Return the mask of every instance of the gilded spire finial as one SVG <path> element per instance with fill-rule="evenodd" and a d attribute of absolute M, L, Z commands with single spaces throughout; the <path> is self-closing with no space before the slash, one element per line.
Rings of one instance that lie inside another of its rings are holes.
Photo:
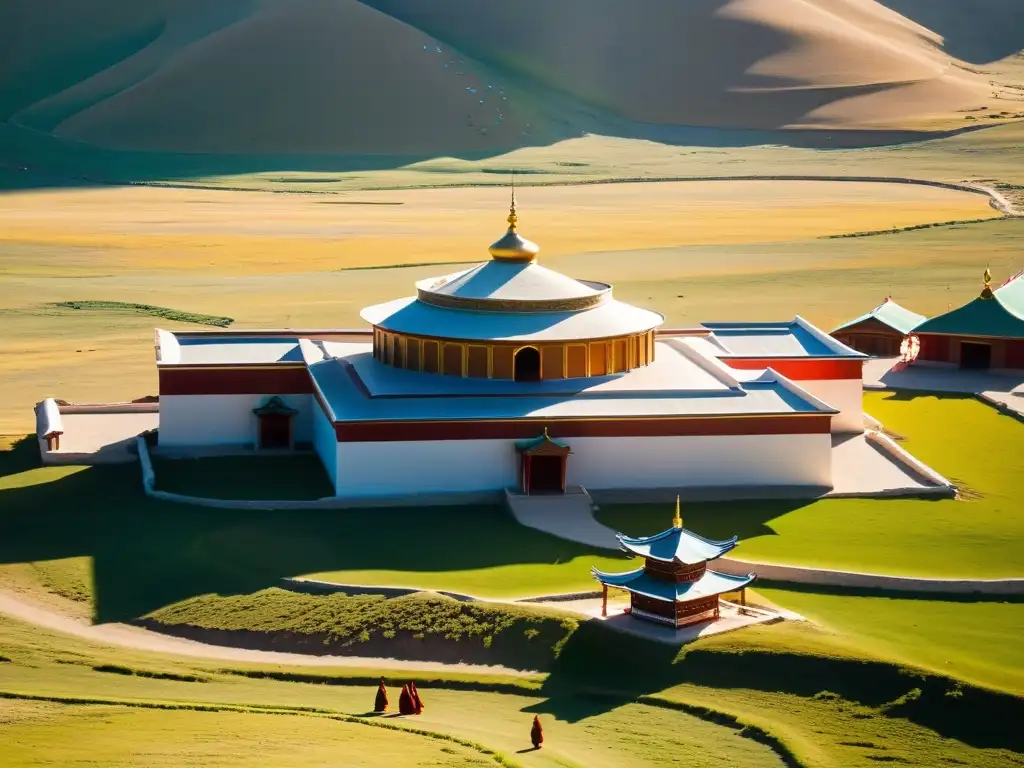
<path fill-rule="evenodd" d="M 517 226 L 518 219 L 516 211 L 515 190 L 515 172 L 513 168 L 511 179 L 511 198 L 510 213 L 507 219 L 509 226 L 509 231 L 515 231 Z"/>
<path fill-rule="evenodd" d="M 681 517 L 680 508 L 680 497 L 677 493 L 676 502 L 675 513 L 672 522 L 673 527 L 680 530 L 683 526 L 683 522 Z"/>
<path fill-rule="evenodd" d="M 539 250 L 538 246 L 534 243 L 521 237 L 516 231 L 518 222 L 513 171 L 511 182 L 511 201 L 509 214 L 507 218 L 508 229 L 504 236 L 490 246 L 489 251 L 492 257 L 498 261 L 530 263 L 534 261 Z"/>
<path fill-rule="evenodd" d="M 986 298 L 984 299 L 992 298 L 993 294 L 991 287 L 992 276 L 990 268 L 986 267 L 983 277 L 984 285 L 981 294 L 981 298 Z"/>

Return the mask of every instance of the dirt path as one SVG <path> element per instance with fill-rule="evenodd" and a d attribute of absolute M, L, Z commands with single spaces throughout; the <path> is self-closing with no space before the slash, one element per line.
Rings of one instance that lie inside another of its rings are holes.
<path fill-rule="evenodd" d="M 93 625 L 0 589 L 0 614 L 34 625 L 100 644 L 174 655 L 243 663 L 330 667 L 420 670 L 426 672 L 459 672 L 523 676 L 537 673 L 497 666 L 416 661 L 406 661 L 389 658 L 331 656 L 314 656 L 301 654 L 252 650 L 213 645 L 165 635 L 137 627 L 116 623 Z"/>

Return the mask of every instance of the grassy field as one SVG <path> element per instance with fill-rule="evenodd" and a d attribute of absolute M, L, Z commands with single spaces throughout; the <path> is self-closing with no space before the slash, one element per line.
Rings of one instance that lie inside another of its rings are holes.
<path fill-rule="evenodd" d="M 545 679 L 387 673 L 394 703 L 396 681 L 415 677 L 426 701 L 425 715 L 416 719 L 384 718 L 384 724 L 425 731 L 416 744 L 389 733 L 356 732 L 322 720 L 327 715 L 355 718 L 367 713 L 379 672 L 321 668 L 314 674 L 294 669 L 228 665 L 97 646 L 9 620 L 0 620 L 0 653 L 4 658 L 1 691 L 0 717 L 25 761 L 61 755 L 74 744 L 81 758 L 112 765 L 162 764 L 158 760 L 196 758 L 206 765 L 233 766 L 240 755 L 249 757 L 249 765 L 302 765 L 303 750 L 291 757 L 280 755 L 282 733 L 308 733 L 309 753 L 355 765 L 392 765 L 376 755 L 399 744 L 417 757 L 439 746 L 453 750 L 436 757 L 436 765 L 460 765 L 488 750 L 504 755 L 510 765 L 611 768 L 626 763 L 642 767 L 685 763 L 711 767 L 727 757 L 730 765 L 859 768 L 877 764 L 878 758 L 910 765 L 964 764 L 1000 767 L 1013 765 L 1020 738 L 1010 726 L 1020 703 L 882 665 L 866 664 L 838 654 L 824 657 L 808 638 L 818 634 L 799 625 L 784 625 L 790 651 L 737 644 L 741 632 L 695 648 L 682 658 L 669 648 L 626 636 L 580 631 L 563 650 L 560 662 Z M 526 736 L 534 713 L 543 718 L 547 743 L 541 752 L 530 751 Z M 222 739 L 172 737 L 171 723 L 198 735 L 222 733 Z M 750 631 L 761 641 L 779 626 Z M 462 744 L 436 741 L 436 736 L 458 738 Z M 232 744 L 230 755 L 218 743 Z M 84 721 L 96 726 L 83 732 Z"/>
<path fill-rule="evenodd" d="M 18 768 L 38 765 L 42 753 L 47 761 L 70 765 L 83 760 L 113 768 L 136 766 L 169 767 L 187 765 L 238 767 L 253 765 L 253 740 L 258 737 L 259 760 L 266 765 L 294 767 L 319 766 L 343 760 L 345 765 L 366 768 L 389 765 L 432 766 L 440 765 L 464 767 L 494 765 L 494 760 L 460 744 L 423 737 L 395 729 L 374 728 L 320 717 L 284 716 L 254 712 L 220 712 L 170 711 L 113 705 L 71 706 L 58 703 L 14 700 L 0 703 L 0 715 L 6 723 L 4 765 Z M 82 733 L 89 734 L 83 746 Z"/>
<path fill-rule="evenodd" d="M 982 600 L 938 600 L 920 596 L 906 598 L 893 593 L 883 596 L 856 593 L 834 594 L 762 587 L 757 591 L 759 595 L 805 616 L 830 634 L 829 642 L 839 646 L 846 645 L 852 653 L 875 658 L 889 659 L 974 683 L 1024 694 L 1024 651 L 1014 639 L 1024 622 L 1024 602 L 1013 598 Z M 777 648 L 798 648 L 786 639 L 779 639 Z M 740 648 L 745 640 L 738 634 L 734 640 Z"/>
<path fill-rule="evenodd" d="M 887 429 L 906 440 L 902 443 L 911 453 L 962 487 L 961 500 L 901 500 L 839 499 L 812 502 L 745 502 L 688 504 L 683 512 L 686 525 L 704 536 L 723 538 L 736 534 L 743 540 L 735 556 L 752 560 L 872 572 L 941 577 L 1018 577 L 1024 574 L 1024 551 L 1019 544 L 1024 534 L 1024 520 L 1017 510 L 1024 488 L 1024 430 L 1019 422 L 968 396 L 935 396 L 922 393 L 865 393 L 865 410 L 882 421 Z M 665 528 L 667 512 L 663 506 L 603 506 L 597 517 L 607 525 L 633 535 L 649 534 Z"/>
<path fill-rule="evenodd" d="M 281 577 L 325 572 L 354 583 L 417 586 L 499 597 L 532 595 L 593 588 L 590 565 L 616 569 L 625 562 L 618 555 L 600 556 L 591 549 L 522 527 L 501 507 L 417 508 L 339 512 L 330 510 L 294 511 L 215 510 L 152 500 L 141 492 L 137 466 L 38 467 L 33 442 L 21 441 L 14 450 L 0 453 L 0 581 L 16 586 L 43 583 L 69 598 L 88 599 L 99 620 L 130 619 L 186 598 L 209 593 L 247 594 L 276 584 Z M 381 519 L 394 536 L 382 536 Z M 446 527 L 435 524 L 439 514 L 445 517 Z"/>

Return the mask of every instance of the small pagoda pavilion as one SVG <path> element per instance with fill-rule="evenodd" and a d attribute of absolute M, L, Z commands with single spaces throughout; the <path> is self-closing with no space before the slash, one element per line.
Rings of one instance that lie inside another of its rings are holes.
<path fill-rule="evenodd" d="M 737 536 L 725 541 L 711 541 L 683 528 L 677 495 L 675 515 L 670 529 L 650 537 L 634 538 L 616 534 L 623 549 L 632 557 L 644 557 L 643 568 L 613 575 L 592 568 L 593 575 L 603 586 L 602 616 L 607 616 L 607 595 L 609 587 L 625 590 L 630 594 L 630 605 L 627 611 L 633 617 L 677 628 L 719 618 L 719 601 L 722 594 L 740 591 L 741 604 L 745 604 L 745 588 L 755 580 L 755 575 L 734 576 L 708 570 L 707 563 L 731 551 L 737 544 Z"/>

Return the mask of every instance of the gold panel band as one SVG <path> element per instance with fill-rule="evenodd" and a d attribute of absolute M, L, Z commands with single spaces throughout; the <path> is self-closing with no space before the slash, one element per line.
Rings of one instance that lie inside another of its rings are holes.
<path fill-rule="evenodd" d="M 374 358 L 385 364 L 404 369 L 475 378 L 542 380 L 591 377 L 624 372 L 650 364 L 654 357 L 654 331 L 611 338 L 526 344 L 512 341 L 472 341 L 420 337 L 374 328 Z"/>

